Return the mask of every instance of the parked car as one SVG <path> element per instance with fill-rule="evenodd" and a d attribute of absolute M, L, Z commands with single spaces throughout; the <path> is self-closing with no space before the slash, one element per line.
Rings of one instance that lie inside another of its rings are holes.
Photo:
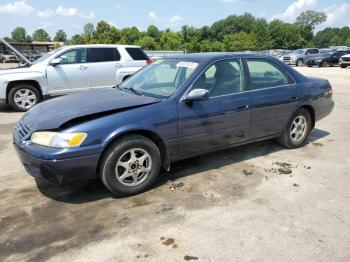
<path fill-rule="evenodd" d="M 94 88 L 98 88 L 111 87 L 117 85 L 143 67 L 151 62 L 146 54 L 137 46 L 123 45 L 83 45 L 79 46 L 69 46 L 57 49 L 43 56 L 28 66 L 16 69 L 0 71 L 0 103 L 8 103 L 15 111 L 27 111 L 46 97 L 61 95 L 73 92 L 84 91 Z"/>
<path fill-rule="evenodd" d="M 350 66 L 350 54 L 348 54 L 343 56 L 342 56 L 339 61 L 339 64 L 341 68 L 345 68 L 349 66 Z"/>
<path fill-rule="evenodd" d="M 11 52 L 7 52 L 5 53 L 1 53 L 0 56 L 0 61 L 3 63 L 15 63 L 19 61 L 19 60 L 16 55 L 15 55 Z"/>
<path fill-rule="evenodd" d="M 320 53 L 320 50 L 316 48 L 307 48 L 305 49 L 300 49 L 296 50 L 289 55 L 285 56 L 283 56 L 283 62 L 284 62 L 290 65 L 302 66 L 305 65 L 305 61 L 310 59 L 313 56 Z"/>
<path fill-rule="evenodd" d="M 267 55 L 214 53 L 183 55 L 159 60 L 141 70 L 117 87 L 95 90 L 53 99 L 42 103 L 33 108 L 18 122 L 13 134 L 15 147 L 24 166 L 29 174 L 57 183 L 79 180 L 100 178 L 104 184 L 114 195 L 132 195 L 148 190 L 156 180 L 162 167 L 168 171 L 172 162 L 212 151 L 261 140 L 277 138 L 281 144 L 288 148 L 297 148 L 304 144 L 315 125 L 316 121 L 328 115 L 333 110 L 332 87 L 327 80 L 319 78 L 307 78 L 277 59 Z"/>
<path fill-rule="evenodd" d="M 26 58 L 33 62 L 41 57 L 42 55 L 39 51 L 35 50 L 25 50 L 21 52 Z"/>
<path fill-rule="evenodd" d="M 321 53 L 310 58 L 306 62 L 307 65 L 310 66 L 317 66 L 322 67 L 338 65 L 339 63 L 340 57 L 346 54 L 349 54 L 350 52 L 350 51 L 336 51 L 332 52 L 326 53 Z"/>

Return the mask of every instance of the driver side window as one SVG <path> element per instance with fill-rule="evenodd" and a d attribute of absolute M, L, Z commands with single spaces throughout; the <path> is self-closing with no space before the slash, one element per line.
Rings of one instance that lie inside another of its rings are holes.
<path fill-rule="evenodd" d="M 196 81 L 193 85 L 193 89 L 207 89 L 209 92 L 209 97 L 213 97 L 226 95 L 238 93 L 243 91 L 243 76 L 241 66 L 239 60 L 224 60 L 215 63 L 206 70 Z"/>
<path fill-rule="evenodd" d="M 85 63 L 86 61 L 86 49 L 82 48 L 80 49 L 76 49 L 68 51 L 62 54 L 58 57 L 61 61 L 61 64 L 72 64 Z"/>

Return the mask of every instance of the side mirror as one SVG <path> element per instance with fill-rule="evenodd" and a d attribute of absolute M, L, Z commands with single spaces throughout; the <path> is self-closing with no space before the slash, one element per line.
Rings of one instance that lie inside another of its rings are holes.
<path fill-rule="evenodd" d="M 51 59 L 50 65 L 55 66 L 61 64 L 61 59 L 60 58 L 56 58 L 52 60 Z"/>
<path fill-rule="evenodd" d="M 206 89 L 194 89 L 190 91 L 183 100 L 183 102 L 201 101 L 208 100 L 209 96 L 209 91 Z"/>

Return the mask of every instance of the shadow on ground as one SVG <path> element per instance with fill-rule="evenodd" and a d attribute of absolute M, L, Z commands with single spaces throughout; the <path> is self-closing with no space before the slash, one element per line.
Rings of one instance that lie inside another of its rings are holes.
<path fill-rule="evenodd" d="M 254 158 L 277 152 L 281 150 L 289 150 L 279 145 L 273 140 L 269 140 L 250 144 L 229 149 L 218 151 L 189 159 L 180 161 L 172 164 L 171 172 L 162 171 L 158 180 L 154 187 L 155 188 L 160 187 L 169 181 L 175 181 L 188 176 L 213 169 L 217 169 L 229 165 L 236 164 Z M 76 204 L 96 201 L 105 198 L 114 198 L 98 179 L 84 182 L 78 182 L 60 186 L 59 185 L 51 184 L 40 179 L 36 179 L 37 187 L 42 194 L 50 198 L 60 202 L 72 203 Z M 310 135 L 308 143 L 313 143 L 316 141 L 329 135 L 329 132 L 318 129 L 314 129 Z"/>

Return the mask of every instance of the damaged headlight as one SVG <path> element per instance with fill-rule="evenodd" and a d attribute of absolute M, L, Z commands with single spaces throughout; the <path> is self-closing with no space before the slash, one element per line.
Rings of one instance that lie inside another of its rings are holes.
<path fill-rule="evenodd" d="M 70 148 L 79 147 L 87 137 L 87 134 L 82 132 L 78 133 L 74 133 L 54 132 L 45 131 L 43 132 L 34 132 L 31 136 L 31 142 L 35 144 L 41 145 L 49 147 L 62 148 Z"/>

